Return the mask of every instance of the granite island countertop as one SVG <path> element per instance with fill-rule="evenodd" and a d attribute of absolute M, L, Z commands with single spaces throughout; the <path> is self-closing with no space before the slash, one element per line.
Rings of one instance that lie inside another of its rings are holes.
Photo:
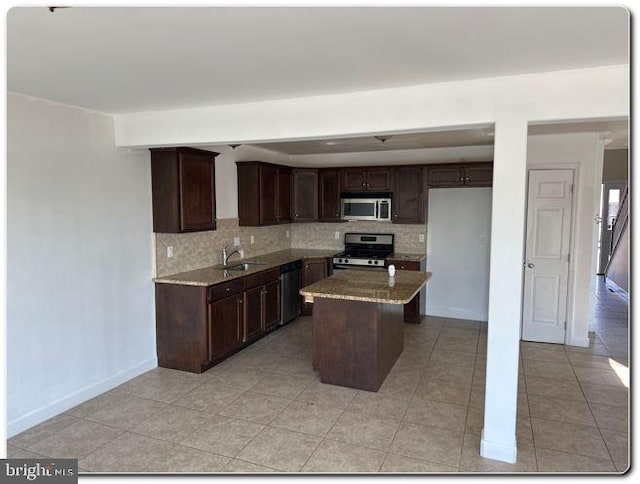
<path fill-rule="evenodd" d="M 244 263 L 252 263 L 257 264 L 249 269 L 242 271 L 227 270 L 221 264 L 185 272 L 158 277 L 153 279 L 155 283 L 201 286 L 209 286 L 228 281 L 280 266 L 287 263 L 306 258 L 323 257 L 331 257 L 336 253 L 336 249 L 286 249 L 253 257 L 240 259 L 233 256 L 228 265 Z"/>
<path fill-rule="evenodd" d="M 387 260 L 400 260 L 416 262 L 420 262 L 426 258 L 426 254 L 422 253 L 409 253 L 395 252 L 384 258 Z"/>
<path fill-rule="evenodd" d="M 417 294 L 431 276 L 430 272 L 416 271 L 397 271 L 394 277 L 390 278 L 386 271 L 375 271 L 346 269 L 335 273 L 331 276 L 305 287 L 300 290 L 300 294 L 304 296 L 306 302 L 313 302 L 313 298 L 318 297 L 391 304 L 406 304 Z"/>

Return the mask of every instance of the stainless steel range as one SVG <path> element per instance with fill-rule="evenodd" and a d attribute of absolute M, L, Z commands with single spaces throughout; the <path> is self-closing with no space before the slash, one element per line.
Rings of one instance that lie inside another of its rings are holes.
<path fill-rule="evenodd" d="M 361 267 L 384 268 L 385 264 L 385 258 L 394 251 L 394 234 L 345 233 L 345 251 L 335 255 L 333 258 L 334 269 L 342 269 L 352 267 Z"/>

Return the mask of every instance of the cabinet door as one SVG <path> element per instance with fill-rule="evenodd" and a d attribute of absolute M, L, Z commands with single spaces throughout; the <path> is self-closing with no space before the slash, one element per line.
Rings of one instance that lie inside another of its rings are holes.
<path fill-rule="evenodd" d="M 277 222 L 276 209 L 277 205 L 276 194 L 277 196 L 276 186 L 278 179 L 278 171 L 276 167 L 268 165 L 262 165 L 260 168 L 260 224 L 263 225 L 276 224 Z"/>
<path fill-rule="evenodd" d="M 470 166 L 465 168 L 465 185 L 476 187 L 491 187 L 493 179 L 493 166 L 490 162 L 486 164 Z"/>
<path fill-rule="evenodd" d="M 325 222 L 336 222 L 340 221 L 340 173 L 338 169 L 323 169 L 319 171 L 319 220 Z"/>
<path fill-rule="evenodd" d="M 341 179 L 341 187 L 342 191 L 349 192 L 357 192 L 366 190 L 366 172 L 362 169 L 354 168 L 341 169 L 342 174 Z"/>
<path fill-rule="evenodd" d="M 263 286 L 263 306 L 264 326 L 267 330 L 280 322 L 280 281 L 276 280 Z"/>
<path fill-rule="evenodd" d="M 392 170 L 388 168 L 382 168 L 378 169 L 374 168 L 367 171 L 366 179 L 366 191 L 390 191 L 392 188 Z"/>
<path fill-rule="evenodd" d="M 262 292 L 263 286 L 259 286 L 244 292 L 244 322 L 243 341 L 248 341 L 260 335 L 263 331 L 262 320 Z"/>
<path fill-rule="evenodd" d="M 190 152 L 179 152 L 180 192 L 180 224 L 183 231 L 215 229 L 215 190 L 214 167 L 213 159 L 205 154 Z"/>
<path fill-rule="evenodd" d="M 312 258 L 303 260 L 302 275 L 301 288 L 323 279 L 329 276 L 329 269 L 330 259 L 324 258 Z M 308 303 L 302 302 L 301 312 L 303 315 L 307 315 L 311 314 L 313 305 L 312 303 Z"/>
<path fill-rule="evenodd" d="M 279 168 L 278 170 L 277 191 L 277 196 L 276 217 L 279 223 L 291 222 L 291 170 Z"/>
<path fill-rule="evenodd" d="M 464 186 L 464 176 L 463 171 L 459 165 L 455 165 L 453 166 L 443 166 L 429 169 L 429 187 L 459 187 Z"/>
<path fill-rule="evenodd" d="M 209 362 L 234 350 L 241 344 L 242 340 L 243 301 L 242 294 L 237 294 L 232 296 L 218 300 L 209 304 L 209 315 L 208 313 L 209 333 L 208 337 L 209 345 Z"/>
<path fill-rule="evenodd" d="M 293 171 L 293 188 L 294 200 L 293 202 L 294 222 L 310 222 L 318 220 L 318 173 L 316 169 L 300 169 Z"/>
<path fill-rule="evenodd" d="M 399 223 L 416 224 L 425 223 L 425 207 L 426 195 L 424 192 L 424 172 L 422 167 L 404 167 L 395 169 L 394 178 L 394 185 L 392 206 L 393 212 L 393 223 Z"/>

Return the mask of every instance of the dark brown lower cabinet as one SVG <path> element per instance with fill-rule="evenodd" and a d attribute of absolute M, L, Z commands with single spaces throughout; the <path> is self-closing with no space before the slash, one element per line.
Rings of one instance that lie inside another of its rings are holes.
<path fill-rule="evenodd" d="M 410 302 L 404 305 L 404 321 L 409 323 L 420 324 L 422 319 L 421 311 L 422 305 L 426 297 L 426 286 L 423 287 Z M 412 261 L 388 259 L 386 262 L 387 266 L 391 264 L 395 265 L 396 270 L 425 271 L 426 269 L 426 260 L 419 261 Z"/>
<path fill-rule="evenodd" d="M 266 331 L 277 325 L 280 321 L 280 293 L 279 268 L 277 268 L 248 276 L 244 278 L 244 334 L 243 341 L 250 341 L 258 337 Z"/>
<path fill-rule="evenodd" d="M 162 367 L 197 373 L 201 373 L 244 347 L 280 322 L 280 291 L 279 268 L 275 268 L 208 287 L 156 283 L 156 333 L 158 364 Z"/>
<path fill-rule="evenodd" d="M 208 334 L 210 361 L 213 362 L 221 357 L 223 357 L 239 348 L 242 344 L 243 299 L 243 295 L 240 293 L 212 302 L 208 304 L 209 311 L 208 322 Z"/>
<path fill-rule="evenodd" d="M 300 287 L 302 288 L 321 280 L 331 275 L 332 271 L 332 258 L 318 257 L 316 258 L 308 258 L 303 260 L 301 275 L 301 282 Z M 312 315 L 313 303 L 306 303 L 302 299 L 301 315 Z"/>

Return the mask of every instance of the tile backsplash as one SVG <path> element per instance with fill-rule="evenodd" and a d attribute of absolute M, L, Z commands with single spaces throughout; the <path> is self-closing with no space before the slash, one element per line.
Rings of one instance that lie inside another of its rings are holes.
<path fill-rule="evenodd" d="M 238 217 L 229 219 L 217 219 L 217 230 L 179 234 L 155 233 L 155 277 L 159 277 L 209 266 L 220 264 L 222 250 L 225 245 L 232 247 L 234 237 L 240 237 L 240 247 L 244 249 L 246 257 L 252 257 L 275 251 L 291 248 L 334 249 L 338 252 L 344 249 L 344 233 L 349 232 L 395 233 L 395 247 L 397 252 L 424 253 L 427 245 L 419 240 L 419 235 L 426 235 L 426 225 L 409 225 L 378 222 L 314 223 L 287 224 L 262 227 L 240 227 Z M 167 257 L 168 247 L 172 247 L 174 257 Z M 255 243 L 249 242 L 252 235 Z M 338 231 L 338 239 L 334 238 Z M 289 230 L 290 237 L 286 238 Z"/>
<path fill-rule="evenodd" d="M 246 258 L 289 248 L 291 239 L 286 237 L 287 230 L 291 230 L 290 224 L 261 227 L 239 227 L 239 218 L 217 219 L 217 230 L 211 231 L 177 234 L 155 233 L 155 239 L 156 259 L 155 272 L 156 277 L 197 269 L 222 263 L 221 251 L 227 245 L 232 249 L 234 237 L 240 237 L 240 247 L 244 249 Z M 173 247 L 173 257 L 167 257 L 167 247 Z M 254 236 L 254 244 L 249 240 Z M 231 258 L 234 260 L 239 256 L 235 255 Z"/>
<path fill-rule="evenodd" d="M 394 243 L 396 252 L 425 253 L 427 243 L 418 241 L 420 235 L 426 236 L 426 224 L 395 224 L 384 222 L 351 221 L 343 223 L 307 223 L 291 224 L 291 248 L 330 249 L 335 249 L 339 251 L 344 249 L 344 236 L 345 232 L 391 233 L 395 234 Z M 338 231 L 338 239 L 334 238 Z"/>

